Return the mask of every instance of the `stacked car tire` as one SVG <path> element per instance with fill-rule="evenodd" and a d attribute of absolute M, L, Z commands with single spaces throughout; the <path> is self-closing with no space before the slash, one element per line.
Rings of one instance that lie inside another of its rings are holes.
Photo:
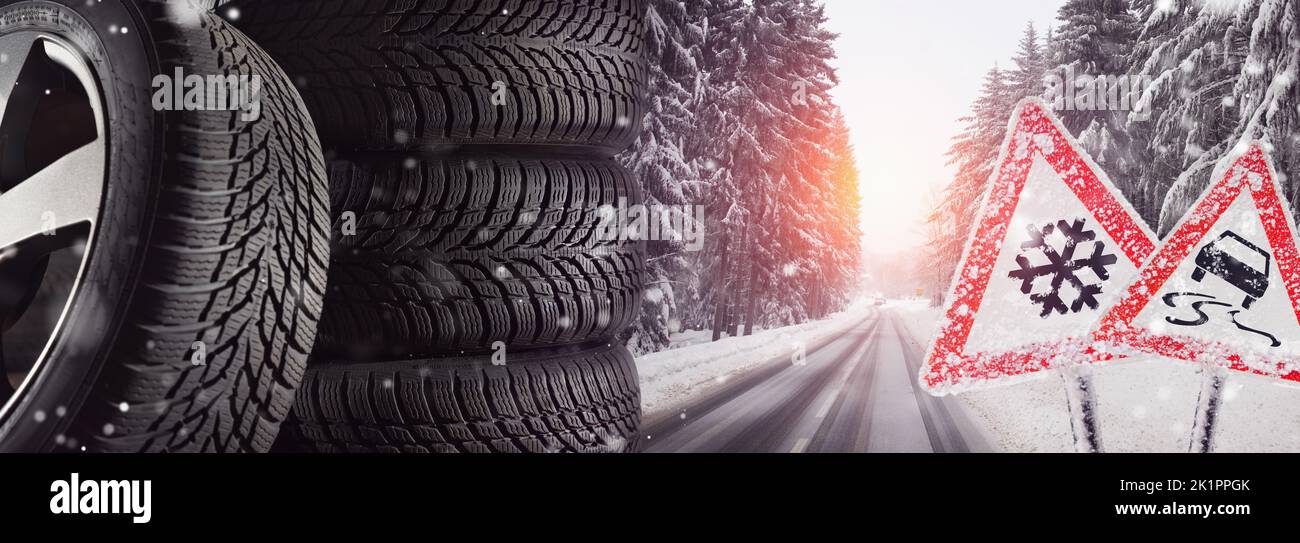
<path fill-rule="evenodd" d="M 607 233 L 608 210 L 642 203 L 639 185 L 612 157 L 636 139 L 646 70 L 641 57 L 644 0 L 405 0 L 242 0 L 221 9 L 276 59 L 299 89 L 326 151 L 334 224 L 329 279 L 319 338 L 282 444 L 321 451 L 448 452 L 627 451 L 633 447 L 640 418 L 639 388 L 631 355 L 614 339 L 634 319 L 642 296 L 645 268 L 644 246 Z"/>

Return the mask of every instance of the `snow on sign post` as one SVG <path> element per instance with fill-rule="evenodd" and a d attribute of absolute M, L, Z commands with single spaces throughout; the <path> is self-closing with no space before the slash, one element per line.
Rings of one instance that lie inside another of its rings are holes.
<path fill-rule="evenodd" d="M 1153 251 L 1156 239 L 1104 173 L 1089 159 L 1041 101 L 1027 100 L 1017 108 L 980 213 L 976 217 L 967 247 L 947 300 L 946 318 L 921 371 L 920 382 L 931 394 L 944 395 L 1017 380 L 1054 368 L 1063 368 L 1078 451 L 1101 451 L 1092 406 L 1090 376 L 1083 366 L 1096 356 L 1088 332 Z"/>
<path fill-rule="evenodd" d="M 1300 382 L 1300 267 L 1291 208 L 1280 188 L 1269 158 L 1262 144 L 1243 145 L 1217 167 L 1210 187 L 1101 321 L 1093 335 L 1097 342 L 1126 350 L 1202 364 L 1205 378 L 1190 450 L 1208 452 L 1213 448 L 1214 419 L 1229 370 Z"/>

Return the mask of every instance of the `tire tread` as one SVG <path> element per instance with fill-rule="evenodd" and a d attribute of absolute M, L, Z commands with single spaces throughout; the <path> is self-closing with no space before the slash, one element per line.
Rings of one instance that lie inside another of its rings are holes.
<path fill-rule="evenodd" d="M 193 73 L 260 75 L 263 79 L 261 119 L 243 122 L 238 111 L 178 111 L 165 113 L 168 139 L 161 174 L 163 185 L 147 249 L 141 279 L 109 359 L 74 426 L 84 443 L 103 452 L 172 451 L 207 452 L 258 452 L 268 451 L 291 408 L 294 393 L 304 373 L 322 309 L 328 263 L 328 196 L 322 152 L 295 89 L 266 53 L 215 14 L 201 11 L 197 25 L 177 24 L 166 1 L 140 0 L 164 67 L 181 66 Z M 193 365 L 195 342 L 204 342 L 206 365 Z"/>
<path fill-rule="evenodd" d="M 623 347 L 604 345 L 580 351 L 536 356 L 507 366 L 493 366 L 481 358 L 381 364 L 335 364 L 313 368 L 299 392 L 291 439 L 313 451 L 337 453 L 477 453 L 628 452 L 633 446 L 641 415 L 637 374 L 631 354 Z"/>
<path fill-rule="evenodd" d="M 242 27 L 272 53 L 299 85 L 327 147 L 356 150 L 409 150 L 419 148 L 453 148 L 464 145 L 575 146 L 609 157 L 634 142 L 642 115 L 641 97 L 647 72 L 642 55 L 642 0 L 559 0 L 547 2 L 438 0 L 391 2 L 349 2 L 306 0 L 255 0 L 243 2 Z M 493 103 L 495 94 L 505 103 Z"/>

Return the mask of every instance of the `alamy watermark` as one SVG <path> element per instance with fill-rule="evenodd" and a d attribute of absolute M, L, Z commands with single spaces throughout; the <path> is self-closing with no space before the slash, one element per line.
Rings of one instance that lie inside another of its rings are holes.
<path fill-rule="evenodd" d="M 81 480 L 79 473 L 72 473 L 68 479 L 53 481 L 50 486 L 51 497 L 49 507 L 50 512 L 57 515 L 129 515 L 137 525 L 151 522 L 151 480 Z"/>
<path fill-rule="evenodd" d="M 262 112 L 261 95 L 263 81 L 260 75 L 214 75 L 186 74 L 182 67 L 177 67 L 173 74 L 159 74 L 152 79 L 154 109 L 158 111 L 240 111 L 243 122 L 259 121 Z"/>
<path fill-rule="evenodd" d="M 604 241 L 669 241 L 681 243 L 686 251 L 697 252 L 704 248 L 704 206 L 676 205 L 629 205 L 626 198 L 620 198 L 617 206 L 609 205 L 602 206 L 598 211 L 600 222 L 597 228 L 597 236 Z"/>
<path fill-rule="evenodd" d="M 1148 120 L 1151 115 L 1148 104 L 1142 100 L 1142 93 L 1152 84 L 1152 77 L 1141 75 L 1100 75 L 1076 74 L 1074 68 L 1068 66 L 1060 71 L 1054 71 L 1045 77 L 1046 97 L 1055 111 L 1128 111 L 1132 119 L 1138 121 Z"/>

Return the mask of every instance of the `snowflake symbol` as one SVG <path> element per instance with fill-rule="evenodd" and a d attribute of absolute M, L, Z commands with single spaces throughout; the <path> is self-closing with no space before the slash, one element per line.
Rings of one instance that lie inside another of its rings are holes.
<path fill-rule="evenodd" d="M 1079 313 L 1086 307 L 1093 310 L 1099 307 L 1097 296 L 1103 293 L 1103 284 L 1110 276 L 1108 268 L 1117 262 L 1117 256 L 1106 253 L 1105 243 L 1096 240 L 1096 233 L 1085 228 L 1086 221 L 1078 218 L 1072 225 L 1063 220 L 1055 224 L 1049 224 L 1040 229 L 1034 226 L 1029 227 L 1028 232 L 1031 240 L 1022 244 L 1022 254 L 1015 259 L 1020 269 L 1010 272 L 1009 277 L 1021 281 L 1021 292 L 1030 296 L 1032 302 L 1043 307 L 1040 317 L 1047 318 L 1055 312 L 1060 314 Z M 1050 277 L 1050 292 L 1035 291 L 1036 279 Z M 1079 272 L 1090 269 L 1100 281 L 1096 283 L 1088 282 L 1079 276 Z M 1062 297 L 1062 290 L 1068 284 L 1078 295 L 1068 302 Z M 1048 263 L 1034 266 L 1029 254 L 1042 254 Z M 1049 239 L 1055 234 L 1064 239 L 1064 247 L 1058 250 Z M 1092 243 L 1091 252 L 1080 247 Z M 1076 253 L 1089 256 L 1076 259 Z"/>

